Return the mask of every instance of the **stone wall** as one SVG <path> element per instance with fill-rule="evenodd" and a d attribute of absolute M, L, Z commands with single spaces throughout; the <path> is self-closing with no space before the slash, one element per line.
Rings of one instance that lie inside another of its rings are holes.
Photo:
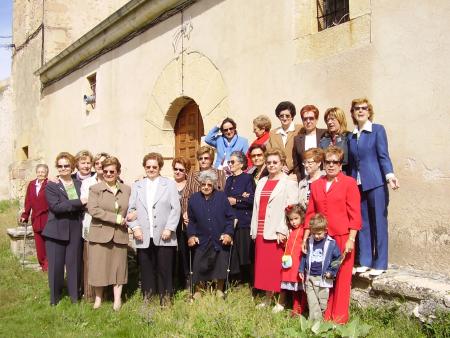
<path fill-rule="evenodd" d="M 12 124 L 13 115 L 12 94 L 12 90 L 8 79 L 0 82 L 0 124 L 1 128 L 0 139 L 0 154 L 2 154 L 3 165 L 0 166 L 0 200 L 6 199 L 10 199 L 10 178 L 8 170 L 8 165 L 12 160 L 13 137 Z"/>

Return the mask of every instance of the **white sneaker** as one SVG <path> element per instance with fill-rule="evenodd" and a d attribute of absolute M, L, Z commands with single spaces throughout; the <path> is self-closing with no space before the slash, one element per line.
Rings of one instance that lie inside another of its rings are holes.
<path fill-rule="evenodd" d="M 369 275 L 372 276 L 378 276 L 385 272 L 387 270 L 377 269 L 372 269 L 369 271 Z"/>
<path fill-rule="evenodd" d="M 359 273 L 363 273 L 369 270 L 369 267 L 364 266 L 360 266 L 356 268 L 356 272 Z"/>
<path fill-rule="evenodd" d="M 273 307 L 272 312 L 273 313 L 278 313 L 284 310 L 284 306 L 278 303 Z"/>

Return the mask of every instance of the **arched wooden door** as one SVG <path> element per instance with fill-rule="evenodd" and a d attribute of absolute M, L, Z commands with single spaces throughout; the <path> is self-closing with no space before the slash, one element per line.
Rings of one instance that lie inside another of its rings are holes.
<path fill-rule="evenodd" d="M 197 104 L 193 100 L 184 106 L 184 108 L 179 112 L 175 126 L 175 157 L 182 157 L 191 161 L 191 168 L 197 168 L 196 152 L 200 145 L 200 141 L 204 133 L 203 121 Z"/>

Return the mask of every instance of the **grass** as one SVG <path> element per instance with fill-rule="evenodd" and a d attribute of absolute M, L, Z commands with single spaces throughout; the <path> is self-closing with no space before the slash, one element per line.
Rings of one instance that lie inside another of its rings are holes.
<path fill-rule="evenodd" d="M 49 307 L 49 294 L 45 273 L 26 270 L 22 270 L 19 260 L 11 255 L 5 229 L 15 224 L 18 204 L 0 200 L 0 337 L 140 337 L 144 336 L 157 337 L 309 337 L 317 336 L 326 337 L 353 336 L 384 337 L 450 337 L 450 318 L 448 314 L 439 316 L 433 324 L 423 325 L 399 312 L 396 308 L 360 309 L 352 306 L 351 313 L 352 321 L 345 326 L 335 327 L 328 323 L 314 326 L 303 318 L 291 318 L 288 311 L 275 315 L 268 310 L 256 310 L 248 289 L 244 287 L 233 287 L 226 300 L 219 300 L 210 294 L 192 304 L 186 301 L 188 295 L 183 291 L 176 293 L 173 307 L 161 309 L 156 301 L 144 306 L 134 284 L 130 282 L 125 294 L 127 298 L 120 312 L 116 313 L 112 310 L 112 302 L 105 302 L 99 310 L 92 310 L 92 304 L 83 301 L 76 305 L 72 305 L 66 296 L 56 307 Z"/>

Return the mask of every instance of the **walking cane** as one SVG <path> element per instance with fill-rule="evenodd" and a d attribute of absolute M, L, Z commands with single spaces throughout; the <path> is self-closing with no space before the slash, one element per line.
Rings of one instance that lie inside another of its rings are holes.
<path fill-rule="evenodd" d="M 19 225 L 23 226 L 25 227 L 23 243 L 23 247 L 22 264 L 22 268 L 23 270 L 25 266 L 25 262 L 26 246 L 27 228 L 28 223 L 20 222 L 19 221 Z"/>
<path fill-rule="evenodd" d="M 189 270 L 190 278 L 189 276 L 190 282 L 189 280 L 190 286 L 190 296 L 191 302 L 194 298 L 194 289 L 193 278 L 192 261 L 192 249 L 189 249 Z"/>
<path fill-rule="evenodd" d="M 230 245 L 230 249 L 228 263 L 226 280 L 225 287 L 225 291 L 224 293 L 226 298 L 229 288 L 229 278 L 231 263 L 232 252 L 233 248 L 234 239 L 233 237 Z M 238 219 L 234 219 L 234 228 L 235 230 L 238 222 Z"/>

